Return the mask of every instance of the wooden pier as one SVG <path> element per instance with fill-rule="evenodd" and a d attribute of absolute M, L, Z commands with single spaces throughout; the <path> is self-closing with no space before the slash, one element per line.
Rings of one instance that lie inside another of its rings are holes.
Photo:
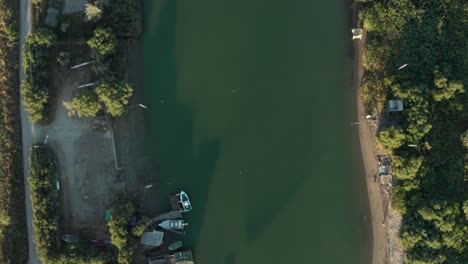
<path fill-rule="evenodd" d="M 180 202 L 179 201 L 179 196 L 175 195 L 173 195 L 169 197 L 170 204 L 172 209 L 172 211 L 177 211 L 182 212 L 182 206 Z"/>
<path fill-rule="evenodd" d="M 170 211 L 157 216 L 151 219 L 151 223 L 156 223 L 161 222 L 165 220 L 178 219 L 182 218 L 182 215 L 180 211 Z"/>

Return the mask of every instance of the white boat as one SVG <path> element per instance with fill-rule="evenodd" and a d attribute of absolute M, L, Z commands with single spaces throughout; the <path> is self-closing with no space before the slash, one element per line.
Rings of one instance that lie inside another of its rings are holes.
<path fill-rule="evenodd" d="M 183 191 L 176 195 L 179 196 L 179 202 L 180 202 L 182 206 L 182 210 L 185 212 L 188 212 L 192 210 L 192 208 L 188 195 Z"/>
<path fill-rule="evenodd" d="M 187 223 L 186 223 L 182 220 L 166 220 L 158 224 L 161 228 L 168 230 L 178 230 L 185 229 L 183 228 L 189 224 Z"/>

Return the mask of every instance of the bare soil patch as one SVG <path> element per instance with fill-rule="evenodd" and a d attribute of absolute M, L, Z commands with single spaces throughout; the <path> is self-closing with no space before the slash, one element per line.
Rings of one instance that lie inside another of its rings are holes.
<path fill-rule="evenodd" d="M 105 218 L 105 211 L 110 205 L 116 196 L 123 188 L 123 184 L 117 179 L 117 171 L 115 167 L 113 138 L 110 119 L 104 116 L 95 118 L 73 118 L 68 116 L 67 111 L 63 105 L 63 101 L 71 100 L 79 85 L 93 81 L 89 66 L 73 70 L 60 67 L 55 61 L 55 57 L 63 48 L 73 52 L 75 56 L 86 57 L 87 49 L 78 45 L 70 46 L 59 47 L 52 53 L 51 64 L 51 83 L 55 99 L 52 103 L 52 122 L 42 129 L 42 138 L 48 137 L 48 142 L 54 150 L 58 158 L 61 186 L 61 200 L 62 232 L 101 239 L 109 238 Z M 96 124 L 107 127 L 107 131 L 98 131 L 94 128 Z"/>

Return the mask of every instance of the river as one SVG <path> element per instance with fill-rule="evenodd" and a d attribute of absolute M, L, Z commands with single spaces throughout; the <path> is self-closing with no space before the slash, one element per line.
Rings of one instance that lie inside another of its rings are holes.
<path fill-rule="evenodd" d="M 286 263 L 363 264 L 369 260 L 369 235 L 365 221 L 367 203 L 361 167 L 355 165 L 361 155 L 356 147 L 357 135 L 349 124 L 353 117 L 353 93 L 350 89 L 348 51 L 350 32 L 346 25 L 348 21 L 345 7 L 340 0 L 321 1 L 301 0 L 244 0 L 230 1 L 208 0 L 146 0 L 144 8 L 144 103 L 151 108 L 146 115 L 147 131 L 146 150 L 151 156 L 160 185 L 155 201 L 161 209 L 167 208 L 167 195 L 182 189 L 190 195 L 194 209 L 185 219 L 191 224 L 183 241 L 194 253 L 196 263 L 211 264 L 279 264 Z"/>

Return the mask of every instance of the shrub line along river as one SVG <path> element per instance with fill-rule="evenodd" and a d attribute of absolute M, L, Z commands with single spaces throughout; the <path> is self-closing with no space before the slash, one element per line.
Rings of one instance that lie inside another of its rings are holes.
<path fill-rule="evenodd" d="M 194 209 L 185 219 L 190 223 L 184 243 L 192 249 L 197 263 L 211 264 L 316 263 L 366 263 L 368 259 L 369 237 L 362 219 L 366 212 L 367 202 L 362 172 L 359 147 L 356 132 L 349 124 L 355 110 L 354 92 L 350 87 L 350 46 L 347 8 L 339 0 L 327 1 L 293 0 L 287 1 L 247 0 L 229 1 L 209 0 L 151 1 L 144 1 L 145 28 L 143 36 L 144 56 L 144 103 L 152 109 L 146 113 L 147 133 L 146 148 L 154 163 L 157 177 L 162 183 L 155 200 L 161 210 L 168 209 L 166 195 L 183 189 L 190 195 Z"/>

